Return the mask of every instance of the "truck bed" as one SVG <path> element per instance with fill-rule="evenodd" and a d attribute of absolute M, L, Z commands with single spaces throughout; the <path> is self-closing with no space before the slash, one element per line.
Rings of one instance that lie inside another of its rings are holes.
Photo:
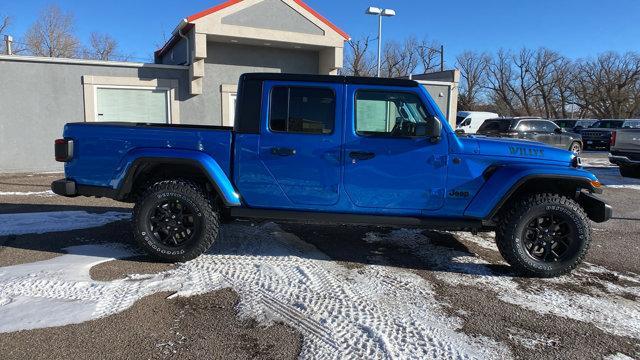
<path fill-rule="evenodd" d="M 126 160 L 135 151 L 141 149 L 168 149 L 196 151 L 205 153 L 215 159 L 226 174 L 230 176 L 233 135 L 231 127 L 189 125 L 173 124 L 155 124 L 112 122 L 105 122 L 87 123 L 68 123 L 64 130 L 64 137 L 74 139 L 74 158 L 65 165 L 65 171 L 68 178 L 86 185 L 103 187 L 116 188 L 130 162 Z"/>

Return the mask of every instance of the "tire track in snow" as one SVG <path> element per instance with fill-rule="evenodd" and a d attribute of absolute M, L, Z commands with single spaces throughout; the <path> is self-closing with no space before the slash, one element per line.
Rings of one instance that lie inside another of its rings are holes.
<path fill-rule="evenodd" d="M 527 286 L 521 286 L 515 277 L 495 273 L 489 268 L 490 263 L 475 255 L 434 245 L 427 236 L 423 235 L 421 230 L 399 229 L 388 234 L 368 233 L 364 240 L 371 243 L 390 243 L 408 248 L 426 262 L 441 270 L 435 273 L 436 278 L 452 286 L 460 285 L 473 286 L 496 293 L 496 297 L 508 303 L 545 315 L 552 315 L 589 323 L 610 334 L 640 339 L 640 297 L 640 275 L 631 273 L 622 274 L 611 271 L 601 266 L 585 263 L 569 275 L 547 279 L 537 279 L 527 282 Z M 483 237 L 452 233 L 455 237 L 476 243 L 484 248 L 498 250 Z M 575 288 L 585 288 L 585 283 L 594 283 L 599 286 L 592 286 L 585 293 L 565 290 L 562 286 L 571 285 Z M 625 282 L 625 285 L 615 284 L 605 279 L 617 278 Z M 629 296 L 637 299 L 630 301 Z"/>
<path fill-rule="evenodd" d="M 0 301 L 0 318 L 12 320 L 0 322 L 0 332 L 12 331 L 81 322 L 112 314 L 124 310 L 140 298 L 161 291 L 171 291 L 177 296 L 188 296 L 231 286 L 240 296 L 238 310 L 240 317 L 256 319 L 265 325 L 280 320 L 304 334 L 301 358 L 439 358 L 444 359 L 501 358 L 510 357 L 509 349 L 485 337 L 471 337 L 459 332 L 462 320 L 447 315 L 429 283 L 412 273 L 385 266 L 368 266 L 351 270 L 337 264 L 315 249 L 291 234 L 285 233 L 275 224 L 268 223 L 258 226 L 232 224 L 223 228 L 222 237 L 211 252 L 174 269 L 153 275 L 135 276 L 108 282 L 93 281 L 89 277 L 89 269 L 97 263 L 130 255 L 130 251 L 118 246 L 86 245 L 67 248 L 69 254 L 43 262 L 0 268 L 0 299 L 9 299 L 7 303 Z M 36 288 L 38 281 L 44 281 L 48 284 L 59 282 L 72 284 L 57 289 L 47 286 Z M 7 315 L 21 313 L 20 321 Z"/>

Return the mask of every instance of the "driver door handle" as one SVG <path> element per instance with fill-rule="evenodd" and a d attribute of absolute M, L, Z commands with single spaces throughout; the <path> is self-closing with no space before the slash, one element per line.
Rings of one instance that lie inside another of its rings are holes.
<path fill-rule="evenodd" d="M 349 153 L 350 157 L 355 160 L 367 160 L 371 159 L 375 157 L 375 153 L 371 152 L 357 151 L 353 151 Z"/>
<path fill-rule="evenodd" d="M 273 147 L 272 149 L 271 147 L 271 152 L 273 155 L 284 156 L 292 156 L 296 154 L 296 150 L 295 149 L 279 147 Z"/>

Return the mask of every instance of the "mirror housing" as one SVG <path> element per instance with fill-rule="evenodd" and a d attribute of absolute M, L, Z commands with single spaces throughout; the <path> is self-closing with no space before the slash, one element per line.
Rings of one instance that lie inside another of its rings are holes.
<path fill-rule="evenodd" d="M 427 127 L 425 132 L 425 136 L 430 139 L 431 142 L 434 143 L 440 141 L 441 137 L 442 128 L 442 124 L 440 120 L 436 117 L 434 115 L 431 122 L 427 124 Z"/>
<path fill-rule="evenodd" d="M 460 136 L 461 135 L 465 135 L 466 133 L 464 129 L 456 129 L 455 132 L 455 134 Z"/>
<path fill-rule="evenodd" d="M 564 132 L 565 131 L 561 128 L 556 128 L 555 127 L 554 132 L 560 134 Z"/>

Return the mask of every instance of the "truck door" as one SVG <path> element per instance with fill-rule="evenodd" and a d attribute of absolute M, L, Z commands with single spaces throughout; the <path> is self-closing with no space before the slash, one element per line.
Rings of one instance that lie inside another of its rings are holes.
<path fill-rule="evenodd" d="M 289 201 L 285 208 L 310 208 L 303 205 L 315 205 L 328 206 L 338 202 L 341 165 L 340 156 L 343 116 L 343 84 L 333 83 L 290 83 L 273 81 L 264 83 L 263 92 L 266 96 L 262 107 L 266 110 L 262 124 L 258 157 Z"/>
<path fill-rule="evenodd" d="M 413 89 L 388 87 L 380 88 L 366 85 L 346 87 L 347 99 L 347 114 L 353 115 L 352 121 L 347 121 L 345 127 L 345 141 L 343 153 L 344 171 L 344 189 L 355 206 L 374 209 L 396 209 L 397 215 L 408 212 L 403 210 L 433 210 L 442 207 L 444 197 L 448 149 L 446 135 L 438 142 L 432 142 L 425 136 L 420 136 L 420 129 L 428 122 L 433 121 L 433 113 L 425 104 L 425 95 L 417 88 Z"/>

